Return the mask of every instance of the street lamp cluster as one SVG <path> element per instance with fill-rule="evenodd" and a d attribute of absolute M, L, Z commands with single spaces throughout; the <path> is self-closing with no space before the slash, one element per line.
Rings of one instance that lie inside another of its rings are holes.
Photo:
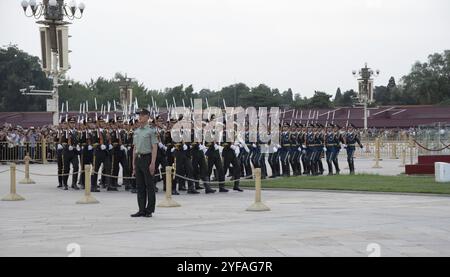
<path fill-rule="evenodd" d="M 45 0 L 41 3 L 37 3 L 36 0 L 32 0 L 28 1 L 27 0 L 23 0 L 21 4 L 23 9 L 26 16 L 30 17 L 34 17 L 37 19 L 44 15 L 45 19 L 50 20 L 63 20 L 64 16 L 71 20 L 81 18 L 86 7 L 84 3 L 77 4 L 74 0 L 67 4 L 64 3 L 64 0 Z"/>
<path fill-rule="evenodd" d="M 59 121 L 59 101 L 58 88 L 60 85 L 58 81 L 70 67 L 68 60 L 68 53 L 70 52 L 68 48 L 68 25 L 71 23 L 63 20 L 66 18 L 70 20 L 81 19 L 86 7 L 84 3 L 77 4 L 75 0 L 73 0 L 67 5 L 64 0 L 43 0 L 39 3 L 35 0 L 23 0 L 21 3 L 25 16 L 37 19 L 44 18 L 44 20 L 37 21 L 38 24 L 42 24 L 44 26 L 39 28 L 41 42 L 42 60 L 43 71 L 46 72 L 49 77 L 53 79 L 53 89 L 49 91 L 37 90 L 31 88 L 21 90 L 22 94 L 26 95 L 51 96 L 53 99 L 47 99 L 47 111 L 53 112 L 53 124 L 57 125 Z"/>
<path fill-rule="evenodd" d="M 373 103 L 373 77 L 378 77 L 380 73 L 380 70 L 375 70 L 375 71 L 368 67 L 366 62 L 364 69 L 363 67 L 358 72 L 355 70 L 352 71 L 353 76 L 357 78 L 359 86 L 358 97 L 359 103 L 364 105 L 364 130 L 367 131 L 368 127 L 368 120 L 367 105 Z"/>

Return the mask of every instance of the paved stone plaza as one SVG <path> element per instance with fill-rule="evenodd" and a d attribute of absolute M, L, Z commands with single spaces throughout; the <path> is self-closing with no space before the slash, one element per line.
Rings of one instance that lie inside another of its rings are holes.
<path fill-rule="evenodd" d="M 82 197 L 83 191 L 63 191 L 56 188 L 56 177 L 31 176 L 37 183 L 30 185 L 18 184 L 17 192 L 27 200 L 16 202 L 0 202 L 0 256 L 68 256 L 67 245 L 75 242 L 81 246 L 81 256 L 362 256 L 368 256 L 367 246 L 373 242 L 380 246 L 381 256 L 450 256 L 450 197 L 389 194 L 299 191 L 263 191 L 263 200 L 273 210 L 269 212 L 255 213 L 244 211 L 254 200 L 254 191 L 247 190 L 243 193 L 231 192 L 227 194 L 202 195 L 184 195 L 173 197 L 183 206 L 178 208 L 158 208 L 153 218 L 130 218 L 130 214 L 136 211 L 136 195 L 125 192 L 103 192 L 94 194 L 101 204 L 89 205 L 78 205 L 74 203 Z M 0 198 L 9 192 L 9 173 L 2 173 L 0 177 Z M 51 174 L 56 171 L 56 165 L 32 165 L 31 171 Z M 401 171 L 397 161 L 391 161 L 392 167 L 385 160 L 386 172 L 393 175 L 395 170 Z M 158 203 L 164 197 L 161 191 L 157 196 Z M 366 170 L 374 163 L 366 160 Z M 365 170 L 361 160 L 359 164 L 360 172 Z M 18 181 L 24 176 L 19 171 L 17 177 Z M 0 166 L 0 171 L 5 170 L 7 166 Z"/>

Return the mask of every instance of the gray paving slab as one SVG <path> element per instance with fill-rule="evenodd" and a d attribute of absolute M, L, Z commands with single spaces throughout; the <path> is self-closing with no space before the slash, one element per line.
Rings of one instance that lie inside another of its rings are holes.
<path fill-rule="evenodd" d="M 68 256 L 67 246 L 71 243 L 80 244 L 82 256 L 252 256 L 368 256 L 367 246 L 372 243 L 379 244 L 381 256 L 450 256 L 450 197 L 438 197 L 422 195 L 409 195 L 267 190 L 263 192 L 263 200 L 271 208 L 270 212 L 254 213 L 244 211 L 254 201 L 254 191 L 248 190 L 242 193 L 234 192 L 210 195 L 180 195 L 173 198 L 183 206 L 169 209 L 158 208 L 153 218 L 130 218 L 130 214 L 136 211 L 136 195 L 126 192 L 104 192 L 93 194 L 101 203 L 94 205 L 78 205 L 74 203 L 84 194 L 80 191 L 63 191 L 56 188 L 56 177 L 32 176 L 36 183 L 30 185 L 18 184 L 17 191 L 27 200 L 18 202 L 0 202 L 0 256 Z M 53 174 L 56 170 L 56 165 L 33 165 L 31 171 L 43 174 Z M 0 198 L 9 192 L 9 174 L 0 174 Z M 164 193 L 158 193 L 157 200 L 162 200 Z M 0 165 L 0 171 L 7 167 Z M 22 177 L 18 172 L 18 180 Z"/>

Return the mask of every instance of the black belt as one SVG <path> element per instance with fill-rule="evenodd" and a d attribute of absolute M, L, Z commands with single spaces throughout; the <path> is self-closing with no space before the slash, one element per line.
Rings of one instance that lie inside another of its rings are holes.
<path fill-rule="evenodd" d="M 139 153 L 136 154 L 137 158 L 143 158 L 144 157 L 152 155 L 150 154 L 152 153 L 142 154 L 137 154 Z"/>

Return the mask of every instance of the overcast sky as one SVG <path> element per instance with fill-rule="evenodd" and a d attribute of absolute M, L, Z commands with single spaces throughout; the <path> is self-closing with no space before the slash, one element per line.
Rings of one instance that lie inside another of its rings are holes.
<path fill-rule="evenodd" d="M 118 71 L 136 78 L 150 88 L 161 89 L 182 84 L 193 84 L 195 91 L 205 88 L 214 89 L 242 81 L 252 87 L 261 83 L 284 90 L 290 88 L 304 96 L 311 96 L 316 89 L 334 94 L 338 86 L 343 90 L 357 87 L 351 72 L 368 62 L 369 66 L 382 71 L 376 81 L 376 85 L 385 85 L 391 75 L 397 79 L 408 73 L 413 63 L 418 60 L 425 62 L 428 54 L 450 49 L 450 0 L 201 0 L 84 0 L 86 7 L 84 18 L 76 21 L 70 28 L 71 69 L 68 74 L 73 79 L 84 81 L 101 76 L 110 78 Z M 29 53 L 40 55 L 38 27 L 34 20 L 23 15 L 19 0 L 0 0 L 0 45 L 15 44 Z"/>

